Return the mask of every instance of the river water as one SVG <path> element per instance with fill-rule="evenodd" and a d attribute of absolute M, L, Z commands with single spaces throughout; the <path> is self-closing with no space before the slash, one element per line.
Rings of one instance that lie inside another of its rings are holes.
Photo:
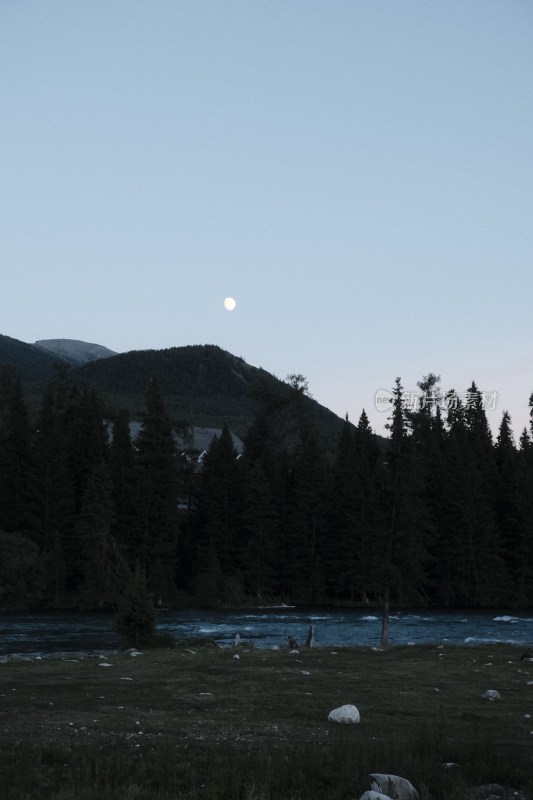
<path fill-rule="evenodd" d="M 213 639 L 222 646 L 232 645 L 238 633 L 242 642 L 251 642 L 257 647 L 283 646 L 290 634 L 301 646 L 305 643 L 308 629 L 312 623 L 317 646 L 339 647 L 348 646 L 379 646 L 382 622 L 378 610 L 305 609 L 286 607 L 243 610 L 190 610 L 162 611 L 157 614 L 157 631 L 167 632 L 179 640 L 192 637 L 203 637 Z M 120 642 L 114 630 L 113 614 L 48 612 L 0 614 L 0 661 L 17 654 L 25 656 L 70 655 L 82 653 L 105 653 L 120 648 Z M 389 645 L 420 644 L 476 644 L 505 642 L 523 646 L 533 646 L 533 611 L 519 612 L 506 610 L 478 611 L 448 611 L 405 610 L 390 613 Z"/>

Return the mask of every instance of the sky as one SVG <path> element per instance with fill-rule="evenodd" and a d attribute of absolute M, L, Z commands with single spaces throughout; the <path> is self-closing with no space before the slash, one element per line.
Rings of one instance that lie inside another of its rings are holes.
<path fill-rule="evenodd" d="M 473 381 L 487 394 L 487 414 L 495 435 L 504 409 L 510 412 L 516 440 L 529 421 L 528 400 L 533 388 L 533 2 L 527 0 L 45 0 L 2 0 L 0 7 L 0 333 L 30 343 L 39 339 L 69 338 L 98 343 L 118 352 L 212 343 L 283 379 L 294 372 L 305 375 L 315 400 L 356 423 L 364 407 L 376 432 L 383 433 L 388 413 L 376 409 L 376 392 L 391 389 L 397 376 L 408 394 L 431 372 L 441 375 L 441 388 L 465 392 Z M 232 312 L 223 307 L 228 295 L 237 301 Z"/>

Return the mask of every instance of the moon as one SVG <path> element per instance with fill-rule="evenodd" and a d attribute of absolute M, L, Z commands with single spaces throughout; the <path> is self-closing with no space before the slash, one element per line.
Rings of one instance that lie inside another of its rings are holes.
<path fill-rule="evenodd" d="M 234 310 L 236 306 L 236 302 L 234 298 L 230 297 L 226 297 L 224 300 L 224 305 L 225 309 L 229 311 L 233 311 Z"/>

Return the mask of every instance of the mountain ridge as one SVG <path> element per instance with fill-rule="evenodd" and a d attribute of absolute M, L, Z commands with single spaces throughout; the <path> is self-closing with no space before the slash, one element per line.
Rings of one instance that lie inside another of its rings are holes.
<path fill-rule="evenodd" d="M 0 335 L 0 368 L 8 363 L 19 373 L 30 411 L 36 414 L 46 384 L 59 367 L 68 368 L 71 379 L 78 384 L 93 387 L 100 393 L 110 416 L 121 409 L 127 409 L 132 419 L 140 419 L 143 413 L 147 386 L 150 379 L 156 377 L 161 387 L 170 414 L 175 423 L 220 428 L 225 424 L 243 439 L 255 419 L 260 405 L 266 401 L 283 406 L 294 390 L 285 382 L 213 344 L 175 347 L 158 350 L 135 350 L 101 357 L 78 365 L 36 344 L 29 344 Z M 302 394 L 302 407 L 319 430 L 329 449 L 335 447 L 343 423 L 342 419 L 310 397 Z M 102 353 L 114 352 L 100 345 L 90 345 Z M 45 341 L 76 342 L 80 340 L 39 340 Z"/>
<path fill-rule="evenodd" d="M 33 345 L 63 360 L 76 365 L 80 365 L 111 356 L 117 355 L 117 353 L 101 345 L 74 339 L 48 339 L 44 340 L 37 340 Z"/>

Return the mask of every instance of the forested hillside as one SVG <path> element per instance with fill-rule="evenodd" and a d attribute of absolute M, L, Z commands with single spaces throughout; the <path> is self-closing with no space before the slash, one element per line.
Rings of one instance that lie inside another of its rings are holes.
<path fill-rule="evenodd" d="M 10 365 L 15 368 L 23 384 L 29 387 L 39 387 L 51 377 L 60 359 L 40 348 L 0 334 L 0 368 L 5 365 Z"/>
<path fill-rule="evenodd" d="M 102 399 L 106 413 L 110 416 L 126 407 L 134 420 L 139 418 L 144 406 L 146 386 L 152 376 L 156 377 L 163 391 L 168 412 L 175 422 L 210 427 L 221 427 L 225 422 L 239 437 L 244 437 L 256 415 L 261 396 L 265 393 L 286 394 L 289 390 L 287 383 L 214 345 L 196 345 L 157 350 L 132 351 L 114 356 L 101 357 L 102 352 L 111 353 L 107 348 L 73 340 L 48 340 L 56 349 L 55 354 L 40 346 L 28 344 L 0 335 L 0 370 L 4 365 L 13 368 L 20 377 L 24 398 L 32 417 L 36 417 L 47 382 L 58 368 L 69 369 L 70 379 L 80 387 L 90 386 L 97 390 Z M 308 396 L 305 402 L 331 454 L 336 447 L 342 423 L 338 416 Z M 72 353 L 81 352 L 86 362 L 96 348 L 101 358 L 81 365 L 75 363 Z"/>
<path fill-rule="evenodd" d="M 198 425 L 221 427 L 225 423 L 243 439 L 255 417 L 263 393 L 287 394 L 289 386 L 266 371 L 255 367 L 215 345 L 196 345 L 157 350 L 133 351 L 85 365 L 76 371 L 76 380 L 94 386 L 103 396 L 109 409 L 129 408 L 131 414 L 138 417 L 144 406 L 146 386 L 152 376 L 156 377 L 161 387 L 169 413 L 173 419 L 186 421 Z M 336 447 L 342 421 L 332 412 L 307 396 L 306 402 L 317 426 L 326 440 L 331 440 Z"/>
<path fill-rule="evenodd" d="M 432 604 L 442 606 L 531 606 L 533 599 L 533 449 L 530 432 L 524 431 L 515 447 L 508 416 L 504 413 L 496 441 L 490 435 L 481 395 L 473 383 L 468 393 L 449 393 L 443 402 L 434 403 L 435 375 L 423 379 L 417 408 L 408 408 L 399 379 L 394 387 L 387 448 L 380 447 L 363 412 L 356 426 L 345 420 L 334 458 L 328 458 L 302 383 L 296 382 L 283 393 L 264 390 L 239 459 L 226 426 L 214 440 L 200 470 L 195 455 L 178 449 L 164 394 L 156 378 L 147 379 L 139 436 L 132 442 L 127 410 L 108 419 L 102 399 L 94 388 L 79 386 L 68 372 L 58 372 L 48 385 L 36 423 L 30 422 L 17 375 L 5 369 L 0 383 L 0 607 L 22 609 L 52 607 L 114 608 L 125 574 L 143 575 L 156 604 L 243 604 L 282 601 L 303 604 L 391 601 L 396 604 Z"/>

